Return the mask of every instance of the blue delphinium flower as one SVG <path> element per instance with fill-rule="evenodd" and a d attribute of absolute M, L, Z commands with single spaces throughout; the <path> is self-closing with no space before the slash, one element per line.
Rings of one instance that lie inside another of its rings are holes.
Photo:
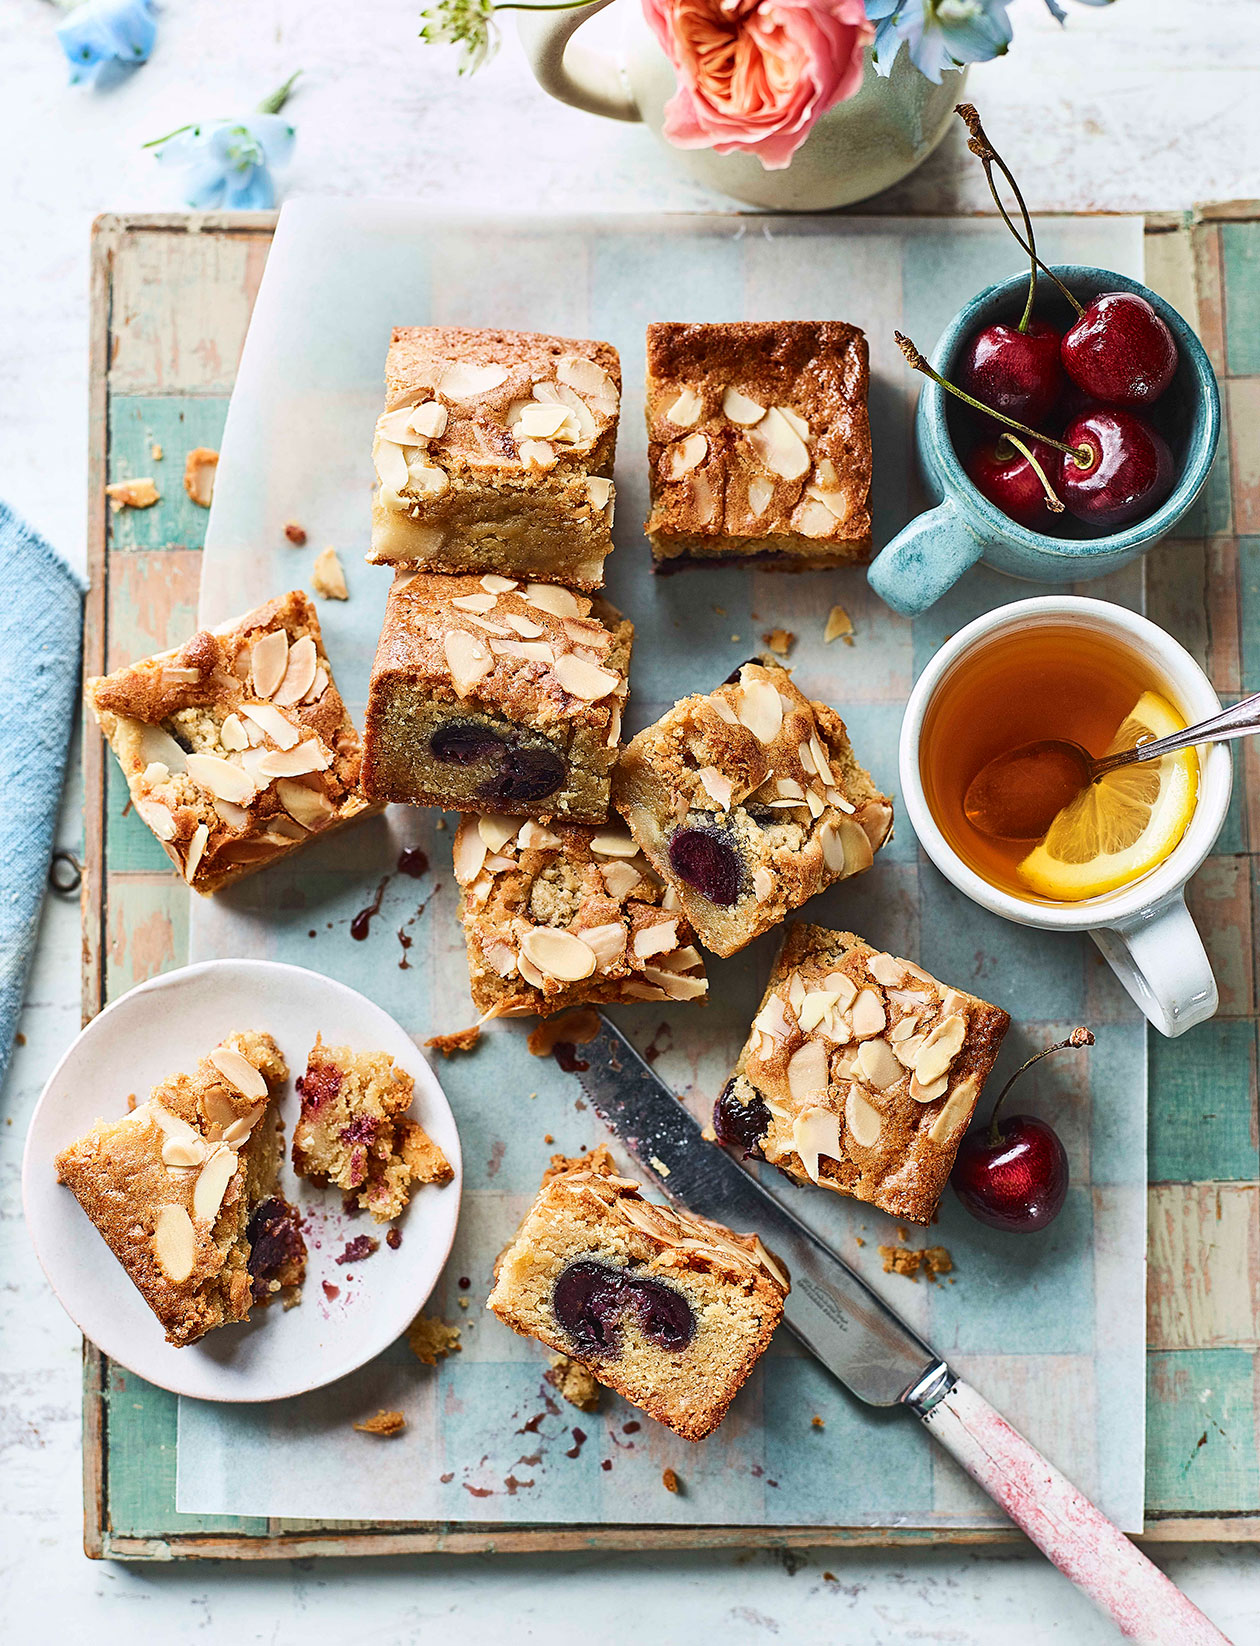
<path fill-rule="evenodd" d="M 156 12 L 152 0 L 84 0 L 57 26 L 56 35 L 71 66 L 71 83 L 77 83 L 95 75 L 104 64 L 116 61 L 128 65 L 137 65 L 147 61 L 156 39 Z"/>
<path fill-rule="evenodd" d="M 296 73 L 249 116 L 239 120 L 224 119 L 185 126 L 145 146 L 154 149 L 159 162 L 189 168 L 185 188 L 185 201 L 192 209 L 260 210 L 274 207 L 276 195 L 270 168 L 286 163 L 292 151 L 296 129 L 279 114 L 291 93 Z"/>
<path fill-rule="evenodd" d="M 1011 0 L 866 0 L 867 15 L 876 25 L 874 56 L 878 72 L 888 75 L 903 40 L 915 67 L 935 84 L 940 82 L 943 71 L 1004 55 L 1014 32 L 1006 12 Z"/>

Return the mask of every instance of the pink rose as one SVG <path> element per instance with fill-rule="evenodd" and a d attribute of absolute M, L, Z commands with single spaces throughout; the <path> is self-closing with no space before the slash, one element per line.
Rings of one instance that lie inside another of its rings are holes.
<path fill-rule="evenodd" d="M 678 92 L 665 109 L 665 136 L 682 148 L 712 147 L 719 155 L 738 150 L 756 154 L 766 170 L 786 168 L 818 117 L 857 90 L 863 77 L 863 49 L 874 36 L 862 0 L 642 0 L 647 21 L 677 72 Z"/>

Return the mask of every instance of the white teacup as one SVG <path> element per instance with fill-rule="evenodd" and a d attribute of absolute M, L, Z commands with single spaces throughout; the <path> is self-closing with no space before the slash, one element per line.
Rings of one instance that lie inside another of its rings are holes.
<path fill-rule="evenodd" d="M 1002 634 L 1036 625 L 1069 623 L 1110 633 L 1150 661 L 1168 696 L 1189 724 L 1219 713 L 1220 703 L 1207 677 L 1184 648 L 1149 620 L 1108 602 L 1071 596 L 1050 596 L 1014 602 L 979 617 L 944 643 L 919 677 L 909 699 L 902 726 L 899 757 L 901 791 L 908 816 L 922 846 L 938 869 L 958 888 L 984 908 L 1022 925 L 1052 931 L 1088 931 L 1132 998 L 1161 1033 L 1174 1037 L 1215 1014 L 1219 996 L 1211 967 L 1184 898 L 1184 886 L 1208 856 L 1225 822 L 1232 786 L 1232 760 L 1226 743 L 1199 747 L 1200 785 L 1196 807 L 1184 836 L 1167 858 L 1143 878 L 1114 892 L 1077 903 L 1052 904 L 1022 899 L 991 886 L 954 852 L 928 807 L 920 769 L 920 740 L 926 712 L 945 678 L 970 654 Z"/>

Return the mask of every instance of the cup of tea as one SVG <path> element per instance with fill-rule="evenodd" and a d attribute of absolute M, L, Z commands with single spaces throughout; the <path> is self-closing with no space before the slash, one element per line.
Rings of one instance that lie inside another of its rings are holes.
<path fill-rule="evenodd" d="M 899 748 L 900 783 L 906 811 L 925 853 L 952 883 L 980 906 L 1017 923 L 1050 931 L 1088 931 L 1130 995 L 1160 1032 L 1174 1037 L 1216 1013 L 1218 992 L 1207 955 L 1185 903 L 1184 886 L 1208 856 L 1225 821 L 1232 785 L 1232 760 L 1227 744 L 1208 744 L 1155 762 L 1126 766 L 1094 782 L 1058 814 L 1041 840 L 996 838 L 980 827 L 967 797 L 974 778 L 992 759 L 1048 738 L 1074 741 L 1094 758 L 1180 729 L 1219 712 L 1220 703 L 1206 675 L 1183 647 L 1154 623 L 1116 604 L 1073 596 L 1047 596 L 1007 604 L 976 619 L 941 645 L 915 684 L 904 715 Z"/>
<path fill-rule="evenodd" d="M 1211 469 L 1221 431 L 1219 390 L 1209 358 L 1189 322 L 1150 288 L 1117 273 L 1087 266 L 1062 266 L 1054 270 L 1082 304 L 1107 291 L 1133 292 L 1145 298 L 1169 326 L 1178 350 L 1177 374 L 1161 398 L 1145 414 L 1171 447 L 1177 474 L 1170 493 L 1147 517 L 1098 535 L 1066 514 L 1054 535 L 1016 523 L 977 489 L 965 471 L 964 460 L 976 437 L 976 415 L 931 381 L 924 382 L 916 413 L 915 434 L 920 470 L 938 505 L 915 518 L 878 554 L 867 572 L 870 585 L 893 610 L 912 616 L 928 609 L 978 560 L 1017 578 L 1046 583 L 1074 582 L 1100 576 L 1134 560 L 1172 530 L 1193 504 Z M 994 321 L 1018 321 L 1028 289 L 1026 272 L 984 289 L 955 316 L 934 349 L 930 362 L 936 371 L 956 381 L 958 360 L 973 335 Z M 1038 288 L 1037 315 L 1066 331 L 1075 317 L 1061 294 L 1045 279 Z"/>

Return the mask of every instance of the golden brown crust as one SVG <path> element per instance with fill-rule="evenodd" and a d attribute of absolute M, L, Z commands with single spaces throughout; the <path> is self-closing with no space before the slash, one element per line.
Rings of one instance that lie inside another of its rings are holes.
<path fill-rule="evenodd" d="M 669 569 L 683 561 L 740 561 L 752 558 L 773 570 L 864 563 L 871 548 L 871 443 L 867 404 L 869 369 L 866 339 L 858 328 L 837 322 L 782 322 L 715 324 L 657 323 L 648 328 L 647 418 L 653 507 L 646 527 L 659 565 Z"/>

